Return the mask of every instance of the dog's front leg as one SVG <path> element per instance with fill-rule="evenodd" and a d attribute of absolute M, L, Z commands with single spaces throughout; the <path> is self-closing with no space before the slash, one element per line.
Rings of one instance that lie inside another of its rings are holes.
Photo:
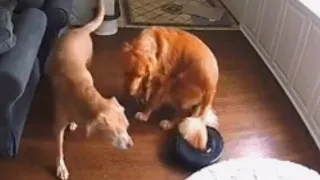
<path fill-rule="evenodd" d="M 62 180 L 67 180 L 69 176 L 69 173 L 66 166 L 64 159 L 63 145 L 64 141 L 64 134 L 65 130 L 68 125 L 68 123 L 57 123 L 55 132 L 56 136 L 56 145 L 57 149 L 56 164 L 57 169 L 56 170 L 56 175 Z"/>
<path fill-rule="evenodd" d="M 159 90 L 155 92 L 155 94 L 151 96 L 150 100 L 147 105 L 144 111 L 142 112 L 138 112 L 135 114 L 135 118 L 142 121 L 148 121 L 149 118 L 153 111 L 157 109 L 161 106 L 166 94 L 169 93 L 169 87 L 170 87 L 169 83 L 165 84 Z"/>

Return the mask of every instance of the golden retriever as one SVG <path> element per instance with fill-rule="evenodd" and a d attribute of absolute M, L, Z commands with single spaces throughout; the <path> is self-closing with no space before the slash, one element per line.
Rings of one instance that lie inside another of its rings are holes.
<path fill-rule="evenodd" d="M 133 144 L 132 140 L 127 131 L 129 124 L 123 108 L 114 97 L 107 99 L 103 98 L 99 92 L 95 89 L 93 79 L 87 67 L 91 60 L 93 52 L 93 43 L 90 34 L 98 28 L 103 21 L 105 12 L 103 0 L 100 0 L 99 6 L 100 6 L 97 17 L 83 27 L 70 30 L 64 34 L 58 39 L 51 52 L 49 58 L 49 75 L 51 79 L 55 97 L 55 128 L 57 147 L 57 155 L 56 159 L 57 163 L 57 175 L 60 179 L 64 180 L 68 179 L 69 175 L 64 159 L 63 147 L 64 131 L 70 123 L 70 130 L 76 130 L 77 124 L 86 126 L 88 136 L 97 129 L 105 130 L 110 135 L 115 147 L 121 149 L 129 149 Z"/>
<path fill-rule="evenodd" d="M 211 110 L 216 91 L 219 76 L 218 65 L 214 55 L 204 42 L 192 34 L 175 28 L 154 26 L 144 30 L 135 38 L 129 42 L 125 42 L 121 52 L 124 64 L 129 94 L 147 102 L 143 112 L 137 112 L 135 116 L 138 120 L 147 121 L 154 110 L 157 110 L 162 104 L 170 104 L 177 109 L 176 114 L 172 121 L 164 120 L 160 122 L 160 126 L 165 129 L 171 129 L 183 119 L 188 116 L 195 117 L 204 120 L 207 113 Z M 195 148 L 198 145 L 194 144 Z"/>

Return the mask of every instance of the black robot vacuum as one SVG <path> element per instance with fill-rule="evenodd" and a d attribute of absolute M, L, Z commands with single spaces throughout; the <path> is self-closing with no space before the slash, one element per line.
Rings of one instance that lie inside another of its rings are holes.
<path fill-rule="evenodd" d="M 224 143 L 223 139 L 221 135 L 216 129 L 209 127 L 207 127 L 208 137 L 207 147 L 207 151 L 201 151 L 192 147 L 182 136 L 180 133 L 178 133 L 172 144 L 171 151 L 171 153 L 177 161 L 188 169 L 194 171 L 196 171 L 204 167 L 215 163 L 218 162 L 221 156 L 223 151 Z"/>

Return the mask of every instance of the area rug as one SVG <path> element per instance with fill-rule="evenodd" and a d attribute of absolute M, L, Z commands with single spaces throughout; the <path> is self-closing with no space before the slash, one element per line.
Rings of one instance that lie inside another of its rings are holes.
<path fill-rule="evenodd" d="M 306 167 L 292 162 L 266 158 L 242 158 L 240 159 L 236 159 L 225 161 L 206 167 L 186 178 L 186 180 L 320 180 L 320 176 L 317 172 Z"/>
<path fill-rule="evenodd" d="M 121 19 L 119 19 L 119 27 L 123 27 L 142 28 L 154 25 L 177 27 L 182 29 L 203 30 L 237 30 L 239 29 L 237 21 L 233 17 L 225 8 L 223 4 L 218 0 L 119 0 L 120 2 Z M 221 12 L 221 8 L 223 11 L 222 18 L 215 19 L 204 17 L 203 14 L 215 14 L 212 12 L 217 11 L 216 15 Z M 188 11 L 184 9 L 189 9 Z"/>

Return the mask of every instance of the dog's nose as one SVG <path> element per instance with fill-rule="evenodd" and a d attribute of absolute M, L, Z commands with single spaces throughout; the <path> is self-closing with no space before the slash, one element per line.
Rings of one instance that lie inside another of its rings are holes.
<path fill-rule="evenodd" d="M 126 145 L 127 150 L 128 149 L 132 147 L 133 145 L 133 143 L 132 142 L 128 142 Z"/>

